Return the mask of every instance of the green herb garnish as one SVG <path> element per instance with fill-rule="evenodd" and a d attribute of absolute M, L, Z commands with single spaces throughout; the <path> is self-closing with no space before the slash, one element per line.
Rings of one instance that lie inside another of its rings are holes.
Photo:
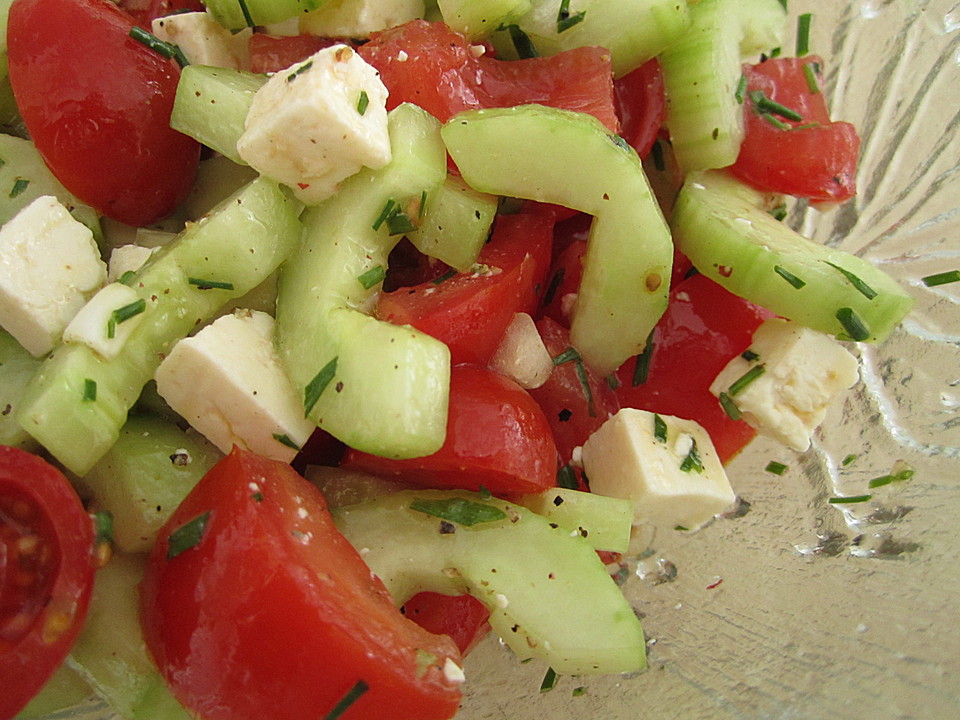
<path fill-rule="evenodd" d="M 523 31 L 515 24 L 511 24 L 497 29 L 505 30 L 509 33 L 511 40 L 519 58 L 524 59 L 539 57 L 539 53 L 527 34 Z"/>
<path fill-rule="evenodd" d="M 356 683 L 330 711 L 325 715 L 323 720 L 337 720 L 363 695 L 369 690 L 368 684 L 362 680 L 358 680 Z"/>
<path fill-rule="evenodd" d="M 747 78 L 745 74 L 741 74 L 735 92 L 735 98 L 738 104 L 743 104 L 746 97 L 746 93 L 748 84 Z"/>
<path fill-rule="evenodd" d="M 733 420 L 739 420 L 742 418 L 742 414 L 739 408 L 730 396 L 726 392 L 721 392 L 718 397 L 720 405 L 728 417 Z"/>
<path fill-rule="evenodd" d="M 26 179 L 17 177 L 15 180 L 9 194 L 9 198 L 14 198 L 22 194 L 28 187 L 30 181 Z"/>
<path fill-rule="evenodd" d="M 820 93 L 821 91 L 816 71 L 814 67 L 815 63 L 807 63 L 803 65 L 803 73 L 810 93 L 814 95 Z"/>
<path fill-rule="evenodd" d="M 812 17 L 812 13 L 805 13 L 798 16 L 797 21 L 796 56 L 800 57 L 809 53 L 809 42 Z"/>
<path fill-rule="evenodd" d="M 667 442 L 668 429 L 666 424 L 659 414 L 654 413 L 653 423 L 654 425 L 654 436 L 656 440 L 665 443 Z"/>
<path fill-rule="evenodd" d="M 176 528 L 168 537 L 166 559 L 170 560 L 197 545 L 203 536 L 212 511 L 207 511 Z"/>
<path fill-rule="evenodd" d="M 960 270 L 952 270 L 923 277 L 922 282 L 928 287 L 932 287 L 960 281 Z"/>
<path fill-rule="evenodd" d="M 95 380 L 85 377 L 82 395 L 82 400 L 85 402 L 92 402 L 97 400 L 97 383 Z"/>
<path fill-rule="evenodd" d="M 256 23 L 254 21 L 245 0 L 237 0 L 239 6 L 245 22 L 248 27 L 254 27 Z"/>
<path fill-rule="evenodd" d="M 765 366 L 761 364 L 751 368 L 728 388 L 728 395 L 732 397 L 738 395 L 765 372 Z"/>
<path fill-rule="evenodd" d="M 368 290 L 380 283 L 385 279 L 386 271 L 382 265 L 378 265 L 363 273 L 357 278 L 359 282 L 364 289 Z"/>
<path fill-rule="evenodd" d="M 274 433 L 273 438 L 282 444 L 299 452 L 300 448 L 288 435 L 284 434 Z"/>
<path fill-rule="evenodd" d="M 130 286 L 133 280 L 136 276 L 136 272 L 132 270 L 127 270 L 118 278 L 118 282 L 125 285 Z"/>
<path fill-rule="evenodd" d="M 871 335 L 867 327 L 850 307 L 839 308 L 836 313 L 836 317 L 843 327 L 846 334 L 849 338 L 855 341 L 862 341 L 867 339 Z"/>
<path fill-rule="evenodd" d="M 155 52 L 168 59 L 174 59 L 181 68 L 186 67 L 189 63 L 186 57 L 179 46 L 175 44 L 161 40 L 153 34 L 137 25 L 130 29 L 129 36 Z"/>
<path fill-rule="evenodd" d="M 865 502 L 871 500 L 872 496 L 869 494 L 841 497 L 833 497 L 828 500 L 829 503 L 834 504 L 849 504 Z"/>
<path fill-rule="evenodd" d="M 369 105 L 369 97 L 365 90 L 361 90 L 360 93 L 357 105 L 357 112 L 362 116 L 364 115 Z"/>
<path fill-rule="evenodd" d="M 311 60 L 304 63 L 298 67 L 291 73 L 286 77 L 287 82 L 292 82 L 303 73 L 307 71 L 311 68 L 313 64 L 313 60 Z"/>
<path fill-rule="evenodd" d="M 432 280 L 431 283 L 435 285 L 439 285 L 447 280 L 452 278 L 457 275 L 457 270 L 452 268 L 445 273 Z"/>
<path fill-rule="evenodd" d="M 770 461 L 765 468 L 765 471 L 779 476 L 783 474 L 788 468 L 788 466 L 784 464 L 777 461 Z"/>
<path fill-rule="evenodd" d="M 847 454 L 843 459 L 840 464 L 844 467 L 848 466 L 855 462 L 858 456 L 855 454 Z"/>
<path fill-rule="evenodd" d="M 570 0 L 561 0 L 560 7 L 557 18 L 557 32 L 561 33 L 571 28 L 585 19 L 586 11 L 582 11 L 570 16 L 569 7 Z"/>
<path fill-rule="evenodd" d="M 694 438 L 690 449 L 680 466 L 680 470 L 684 472 L 696 471 L 698 474 L 703 472 L 703 467 L 702 460 L 699 454 L 695 439 Z"/>
<path fill-rule="evenodd" d="M 631 380 L 631 386 L 636 387 L 645 383 L 648 379 L 651 362 L 654 349 L 653 333 L 652 330 L 642 352 L 636 356 L 636 361 L 633 374 Z"/>
<path fill-rule="evenodd" d="M 209 280 L 190 277 L 187 283 L 194 286 L 201 290 L 219 289 L 231 291 L 235 289 L 233 283 L 222 281 Z"/>
<path fill-rule="evenodd" d="M 741 357 L 745 360 L 749 362 L 755 361 L 760 358 L 759 354 L 752 350 L 749 349 L 741 353 Z"/>
<path fill-rule="evenodd" d="M 552 667 L 548 667 L 540 686 L 540 692 L 543 693 L 554 689 L 558 681 L 558 675 Z"/>
<path fill-rule="evenodd" d="M 839 271 L 862 295 L 871 300 L 877 296 L 877 292 L 868 285 L 856 275 L 848 270 L 838 265 L 828 261 L 824 261 L 828 265 Z"/>
<path fill-rule="evenodd" d="M 792 121 L 802 121 L 802 115 L 796 111 L 773 100 L 767 97 L 765 93 L 761 90 L 749 91 L 749 96 L 755 109 L 762 114 L 767 114 L 776 115 Z"/>
<path fill-rule="evenodd" d="M 774 272 L 784 279 L 792 286 L 797 289 L 799 289 L 805 286 L 806 282 L 781 266 L 778 265 L 774 267 Z"/>
<path fill-rule="evenodd" d="M 336 373 L 338 357 L 335 357 L 324 366 L 304 389 L 304 398 L 305 416 L 309 415 L 320 396 L 332 380 Z"/>
<path fill-rule="evenodd" d="M 415 499 L 409 504 L 410 509 L 457 524 L 469 527 L 478 524 L 498 521 L 507 517 L 506 513 L 498 507 L 461 498 L 454 497 L 441 499 Z"/>
<path fill-rule="evenodd" d="M 566 489 L 577 490 L 579 489 L 579 485 L 574 468 L 569 463 L 559 468 L 557 472 L 557 486 Z"/>
<path fill-rule="evenodd" d="M 146 302 L 142 297 L 140 299 L 112 311 L 111 315 L 108 321 L 107 333 L 107 337 L 111 339 L 115 337 L 116 330 L 116 326 L 144 312 L 146 308 Z"/>

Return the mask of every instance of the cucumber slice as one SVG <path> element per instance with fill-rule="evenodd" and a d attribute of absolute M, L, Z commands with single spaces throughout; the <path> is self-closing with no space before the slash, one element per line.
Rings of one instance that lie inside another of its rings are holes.
<path fill-rule="evenodd" d="M 438 0 L 438 5 L 444 22 L 454 30 L 474 41 L 486 38 L 502 25 L 513 23 L 528 12 L 531 8 L 530 0 Z"/>
<path fill-rule="evenodd" d="M 886 338 L 912 307 L 913 300 L 896 281 L 864 259 L 811 241 L 776 220 L 762 208 L 763 195 L 721 171 L 690 173 L 673 210 L 672 225 L 678 247 L 700 271 L 732 292 L 800 324 L 841 338 L 877 342 Z M 850 326 L 837 317 L 851 314 L 862 322 L 866 331 L 851 338 Z"/>
<path fill-rule="evenodd" d="M 667 124 L 676 157 L 684 172 L 700 169 L 726 167 L 736 161 L 744 134 L 742 105 L 736 100 L 736 90 L 742 73 L 740 47 L 743 34 L 739 17 L 732 0 L 702 0 L 690 8 L 692 23 L 690 29 L 675 43 L 666 49 L 660 57 L 667 103 Z"/>
<path fill-rule="evenodd" d="M 786 4 L 780 0 L 738 0 L 734 7 L 742 29 L 740 48 L 741 55 L 747 57 L 763 52 L 767 52 L 782 46 L 788 29 Z"/>
<path fill-rule="evenodd" d="M 20 426 L 16 421 L 16 413 L 28 382 L 43 362 L 24 349 L 7 331 L 0 330 L 0 399 L 0 445 L 16 446 L 33 452 L 38 446 L 37 442 L 27 433 Z"/>
<path fill-rule="evenodd" d="M 207 0 L 203 3 L 216 20 L 227 29 L 234 30 L 261 25 L 268 25 L 285 21 L 324 6 L 329 0 Z"/>
<path fill-rule="evenodd" d="M 558 0 L 532 0 L 532 8 L 518 23 L 542 55 L 551 55 L 580 46 L 602 46 L 610 51 L 615 76 L 620 77 L 658 55 L 682 36 L 689 26 L 690 20 L 686 2 L 675 0 L 570 0 L 568 10 L 568 19 L 565 23 L 558 18 L 561 4 Z"/>
<path fill-rule="evenodd" d="M 640 160 L 630 146 L 609 132 L 592 116 L 535 105 L 459 113 L 441 130 L 445 144 L 468 184 L 483 192 L 536 200 L 570 207 L 595 216 L 584 261 L 584 272 L 572 320 L 571 341 L 587 363 L 603 376 L 642 350 L 652 329 L 666 308 L 673 251 L 669 230 L 649 186 Z"/>
<path fill-rule="evenodd" d="M 449 351 L 443 343 L 411 328 L 391 325 L 368 316 L 387 265 L 388 255 L 405 230 L 392 234 L 388 210 L 400 209 L 411 219 L 417 218 L 423 192 L 431 193 L 446 177 L 445 153 L 439 134 L 439 122 L 417 106 L 402 103 L 388 117 L 393 158 L 389 164 L 381 170 L 364 169 L 344 182 L 338 194 L 306 212 L 304 242 L 281 271 L 277 310 L 277 345 L 291 381 L 304 401 L 307 416 L 331 434 L 358 450 L 390 457 L 412 457 L 430 454 L 441 447 L 445 436 L 449 381 Z"/>
<path fill-rule="evenodd" d="M 70 667 L 67 663 L 63 663 L 54 673 L 40 690 L 16 716 L 16 720 L 42 720 L 57 713 L 59 717 L 68 717 L 65 713 L 94 694 L 93 688 L 84 680 L 82 676 Z"/>
<path fill-rule="evenodd" d="M 254 96 L 267 80 L 268 76 L 239 70 L 199 65 L 188 65 L 181 72 L 170 120 L 170 126 L 242 165 L 248 165 L 241 158 L 237 150 L 237 141 L 244 130 L 244 123 Z"/>
<path fill-rule="evenodd" d="M 297 215 L 302 207 L 269 179 L 256 179 L 202 220 L 187 227 L 175 240 L 152 256 L 130 284 L 145 304 L 144 318 L 131 333 L 117 356 L 107 361 L 86 345 L 60 345 L 43 364 L 28 387 L 16 418 L 20 425 L 75 474 L 83 476 L 115 442 L 131 408 L 161 360 L 175 342 L 211 316 L 228 301 L 254 289 L 284 261 L 299 239 L 301 228 Z M 95 399 L 90 396 L 91 383 L 96 389 Z"/>
<path fill-rule="evenodd" d="M 634 502 L 624 499 L 564 488 L 551 488 L 540 493 L 524 495 L 516 499 L 517 503 L 563 528 L 581 535 L 596 549 L 622 553 L 628 550 L 634 514 Z"/>
<path fill-rule="evenodd" d="M 465 492 L 410 490 L 334 510 L 336 526 L 355 547 L 367 549 L 363 557 L 372 570 L 383 581 L 399 606 L 421 589 L 448 594 L 470 593 L 490 609 L 490 625 L 519 657 L 543 657 L 558 673 L 587 674 L 632 672 L 645 668 L 645 644 L 641 625 L 626 599 L 607 573 L 590 543 L 578 533 L 573 533 L 520 506 L 505 501 Z M 477 514 L 481 519 L 473 524 L 456 510 Z"/>

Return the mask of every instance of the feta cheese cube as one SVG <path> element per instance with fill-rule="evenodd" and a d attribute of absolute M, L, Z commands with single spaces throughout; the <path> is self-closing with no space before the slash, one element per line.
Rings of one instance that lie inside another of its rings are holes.
<path fill-rule="evenodd" d="M 270 315 L 259 311 L 239 310 L 232 314 L 223 316 L 194 336 L 186 338 L 177 343 L 155 373 L 158 392 L 170 406 L 223 452 L 229 452 L 234 444 L 265 456 L 285 462 L 291 461 L 316 427 L 305 418 L 303 405 L 285 373 L 273 342 L 274 320 Z"/>
<path fill-rule="evenodd" d="M 695 421 L 625 407 L 608 420 L 587 439 L 582 448 L 582 463 L 594 493 L 635 501 L 634 522 L 665 528 L 682 527 L 693 531 L 732 505 L 736 498 L 707 432 Z"/>
<path fill-rule="evenodd" d="M 205 12 L 177 13 L 154 19 L 152 23 L 152 32 L 158 39 L 177 45 L 191 64 L 206 65 L 235 69 L 243 69 L 249 66 L 249 54 L 248 47 L 252 29 L 248 28 L 233 33 L 218 23 L 212 16 Z"/>
<path fill-rule="evenodd" d="M 393 0 L 385 3 L 381 0 L 330 0 L 320 8 L 303 15 L 299 26 L 302 33 L 333 37 L 367 38 L 374 32 L 403 24 L 409 21 L 423 17 L 425 9 L 423 0 Z"/>
<path fill-rule="evenodd" d="M 554 363 L 530 315 L 526 313 L 517 313 L 507 328 L 501 341 L 489 363 L 491 368 L 509 377 L 526 389 L 541 387 L 553 371 Z"/>
<path fill-rule="evenodd" d="M 809 447 L 812 434 L 823 421 L 829 406 L 837 395 L 857 382 L 858 368 L 856 359 L 839 343 L 827 335 L 779 318 L 764 321 L 755 332 L 750 348 L 752 361 L 738 355 L 724 368 L 711 385 L 710 391 L 718 397 L 724 392 L 737 407 L 744 420 L 762 434 L 767 435 L 801 453 Z M 736 384 L 748 373 L 755 377 L 740 390 Z"/>
<path fill-rule="evenodd" d="M 251 166 L 263 174 L 290 186 L 299 199 L 308 204 L 316 204 L 334 194 L 339 183 L 365 166 L 376 169 L 385 166 L 391 158 L 386 109 L 387 91 L 377 71 L 347 45 L 335 45 L 319 51 L 305 61 L 274 75 L 255 95 L 245 122 L 245 129 L 237 144 L 238 154 Z"/>
<path fill-rule="evenodd" d="M 43 356 L 51 351 L 71 319 L 106 280 L 106 265 L 102 260 L 90 229 L 73 218 L 65 207 L 53 196 L 41 196 L 24 208 L 0 229 L 0 325 L 34 356 Z"/>
<path fill-rule="evenodd" d="M 63 342 L 69 344 L 84 344 L 106 359 L 112 359 L 120 352 L 129 336 L 145 317 L 147 305 L 134 289 L 121 283 L 112 283 L 101 289 L 74 317 L 63 332 Z"/>

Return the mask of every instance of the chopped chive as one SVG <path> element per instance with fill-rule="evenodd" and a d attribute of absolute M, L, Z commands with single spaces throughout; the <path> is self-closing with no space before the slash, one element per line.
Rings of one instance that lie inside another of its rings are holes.
<path fill-rule="evenodd" d="M 452 268 L 445 273 L 432 280 L 431 283 L 435 285 L 439 285 L 447 280 L 452 278 L 457 275 L 457 269 Z"/>
<path fill-rule="evenodd" d="M 245 22 L 248 27 L 254 27 L 255 23 L 248 8 L 245 0 L 237 0 L 239 6 Z"/>
<path fill-rule="evenodd" d="M 694 471 L 698 473 L 702 473 L 704 468 L 698 450 L 697 445 L 695 440 L 692 440 L 692 444 L 690 449 L 680 466 L 680 470 L 683 472 L 687 472 Z"/>
<path fill-rule="evenodd" d="M 177 528 L 168 536 L 166 559 L 170 560 L 197 545 L 201 540 L 212 511 L 208 511 L 195 517 Z"/>
<path fill-rule="evenodd" d="M 749 96 L 755 109 L 762 114 L 770 114 L 777 115 L 786 119 L 798 122 L 802 120 L 802 115 L 796 111 L 773 100 L 767 97 L 765 93 L 761 90 L 754 90 L 749 92 Z"/>
<path fill-rule="evenodd" d="M 923 277 L 922 282 L 928 287 L 932 287 L 960 281 L 960 270 L 952 270 Z"/>
<path fill-rule="evenodd" d="M 586 12 L 582 11 L 570 16 L 569 7 L 570 0 L 561 0 L 560 7 L 557 18 L 557 32 L 561 33 L 569 29 L 584 20 Z"/>
<path fill-rule="evenodd" d="M 688 531 L 688 528 L 682 525 L 675 525 L 674 528 L 675 531 Z"/>
<path fill-rule="evenodd" d="M 842 267 L 828 261 L 823 261 L 827 264 L 839 271 L 862 295 L 871 300 L 877 296 L 877 292 L 864 282 L 857 275 Z"/>
<path fill-rule="evenodd" d="M 728 417 L 733 420 L 739 420 L 742 418 L 742 414 L 739 408 L 730 396 L 726 392 L 721 392 L 718 397 L 720 405 Z"/>
<path fill-rule="evenodd" d="M 619 377 L 615 373 L 611 373 L 605 377 L 606 386 L 612 390 L 617 390 L 621 385 Z"/>
<path fill-rule="evenodd" d="M 788 212 L 786 203 L 781 203 L 771 209 L 767 212 L 775 219 L 782 222 L 787 216 Z"/>
<path fill-rule="evenodd" d="M 765 471 L 779 476 L 783 474 L 788 468 L 788 466 L 784 464 L 777 461 L 770 461 L 765 468 Z"/>
<path fill-rule="evenodd" d="M 769 55 L 770 59 L 779 57 L 782 53 L 782 49 L 779 47 L 775 47 L 770 51 Z"/>
<path fill-rule="evenodd" d="M 779 1 L 783 8 L 785 12 L 788 11 L 788 0 L 779 0 Z"/>
<path fill-rule="evenodd" d="M 814 63 L 807 63 L 803 65 L 803 71 L 809 92 L 814 95 L 819 94 L 821 90 L 815 69 L 814 68 Z"/>
<path fill-rule="evenodd" d="M 805 13 L 798 16 L 797 21 L 796 56 L 801 57 L 805 55 L 809 52 L 809 42 L 812 17 L 812 13 Z"/>
<path fill-rule="evenodd" d="M 284 434 L 274 433 L 273 438 L 282 444 L 299 452 L 300 448 L 288 435 Z"/>
<path fill-rule="evenodd" d="M 93 513 L 95 527 L 95 536 L 94 545 L 98 546 L 104 543 L 113 544 L 115 539 L 113 514 L 108 511 L 100 511 Z"/>
<path fill-rule="evenodd" d="M 738 104 L 743 104 L 745 99 L 748 83 L 747 78 L 745 74 L 741 74 L 735 92 L 735 98 Z"/>
<path fill-rule="evenodd" d="M 654 435 L 655 439 L 666 444 L 668 433 L 668 429 L 666 424 L 660 415 L 655 413 L 653 418 L 654 428 Z"/>
<path fill-rule="evenodd" d="M 855 454 L 847 454 L 843 459 L 840 464 L 844 467 L 848 466 L 855 462 L 858 456 Z"/>
<path fill-rule="evenodd" d="M 836 318 L 841 324 L 847 336 L 854 341 L 862 341 L 867 339 L 870 335 L 869 330 L 859 317 L 855 313 L 850 307 L 839 308 L 836 314 Z"/>
<path fill-rule="evenodd" d="M 358 113 L 362 116 L 364 115 L 369 105 L 369 97 L 365 90 L 361 90 L 358 101 L 357 105 L 357 109 Z"/>
<path fill-rule="evenodd" d="M 632 387 L 636 387 L 647 382 L 654 349 L 653 335 L 652 331 L 647 340 L 645 346 L 642 352 L 636 356 L 636 361 L 634 370 L 631 381 Z"/>
<path fill-rule="evenodd" d="M 751 368 L 728 388 L 728 395 L 732 397 L 738 395 L 765 372 L 765 366 L 761 364 Z"/>
<path fill-rule="evenodd" d="M 392 213 L 386 218 L 386 222 L 390 236 L 408 233 L 416 230 L 416 225 L 408 215 L 400 210 L 397 205 Z"/>
<path fill-rule="evenodd" d="M 15 180 L 9 194 L 9 198 L 14 198 L 22 194 L 28 188 L 30 180 L 18 177 Z"/>
<path fill-rule="evenodd" d="M 235 289 L 233 283 L 228 282 L 202 279 L 190 277 L 187 282 L 201 290 L 219 289 L 231 291 Z"/>
<path fill-rule="evenodd" d="M 785 131 L 788 131 L 793 129 L 789 124 L 781 120 L 777 117 L 769 113 L 761 113 L 760 117 L 778 129 Z"/>
<path fill-rule="evenodd" d="M 741 353 L 741 357 L 749 362 L 759 359 L 760 355 L 754 351 L 749 349 Z"/>
<path fill-rule="evenodd" d="M 302 64 L 286 77 L 288 83 L 293 81 L 303 73 L 307 71 L 311 68 L 313 64 L 312 59 Z"/>
<path fill-rule="evenodd" d="M 129 32 L 129 36 L 133 39 L 167 59 L 174 59 L 182 69 L 189 64 L 187 59 L 178 45 L 164 41 L 160 39 L 150 32 L 138 26 L 133 26 Z"/>
<path fill-rule="evenodd" d="M 569 463 L 559 468 L 557 472 L 557 486 L 562 488 L 574 490 L 579 489 L 579 485 L 574 468 Z"/>
<path fill-rule="evenodd" d="M 97 400 L 97 382 L 90 378 L 85 378 L 84 382 L 82 398 L 83 402 L 92 402 Z"/>
<path fill-rule="evenodd" d="M 907 469 L 871 479 L 868 483 L 868 487 L 872 489 L 874 488 L 881 487 L 894 482 L 900 482 L 908 480 L 914 476 L 915 472 L 911 467 Z"/>
<path fill-rule="evenodd" d="M 112 311 L 112 317 L 118 324 L 126 321 L 144 312 L 146 308 L 146 302 L 142 297 L 135 301 Z"/>
<path fill-rule="evenodd" d="M 828 500 L 829 503 L 834 504 L 848 504 L 865 502 L 871 500 L 872 496 L 868 493 L 863 495 L 840 497 L 833 497 Z"/>
<path fill-rule="evenodd" d="M 305 416 L 309 416 L 314 406 L 323 392 L 332 380 L 336 373 L 338 357 L 335 357 L 325 365 L 310 382 L 305 388 L 304 393 L 304 398 Z"/>
<path fill-rule="evenodd" d="M 378 265 L 361 274 L 357 279 L 364 289 L 369 290 L 384 280 L 386 275 L 386 270 L 382 265 Z"/>
<path fill-rule="evenodd" d="M 515 24 L 510 24 L 504 28 L 509 34 L 512 42 L 519 58 L 524 59 L 539 57 L 539 53 L 527 34 Z"/>
<path fill-rule="evenodd" d="M 557 292 L 563 281 L 565 276 L 565 268 L 561 267 L 554 274 L 551 279 L 543 300 L 544 305 L 549 305 L 555 297 Z"/>
<path fill-rule="evenodd" d="M 558 675 L 552 667 L 548 667 L 540 686 L 540 692 L 543 693 L 554 689 L 558 681 Z"/>
<path fill-rule="evenodd" d="M 581 358 L 576 348 L 569 347 L 553 358 L 554 367 L 569 362 L 573 362 Z"/>
<path fill-rule="evenodd" d="M 596 410 L 592 392 L 584 363 L 579 356 L 575 361 L 575 371 L 588 407 L 588 415 L 591 417 L 596 417 Z"/>
<path fill-rule="evenodd" d="M 424 217 L 427 199 L 427 190 L 422 190 L 421 194 L 418 212 L 418 219 L 422 221 L 423 217 Z"/>
<path fill-rule="evenodd" d="M 478 524 L 498 521 L 507 517 L 506 513 L 498 507 L 461 498 L 453 497 L 440 499 L 415 499 L 409 504 L 410 509 L 457 524 L 469 527 Z"/>
<path fill-rule="evenodd" d="M 785 280 L 796 289 L 800 289 L 806 285 L 805 281 L 790 272 L 781 266 L 778 265 L 774 267 L 774 272 Z"/>
<path fill-rule="evenodd" d="M 368 684 L 361 679 L 356 682 L 356 683 L 330 711 L 325 715 L 323 720 L 337 720 L 363 695 L 369 690 Z"/>
<path fill-rule="evenodd" d="M 372 229 L 378 230 L 392 212 L 396 204 L 395 200 L 388 199 L 383 209 L 372 225 Z"/>
<path fill-rule="evenodd" d="M 118 279 L 119 283 L 130 286 L 132 282 L 136 275 L 136 272 L 132 270 L 126 270 Z"/>
<path fill-rule="evenodd" d="M 581 696 L 585 694 L 586 690 L 584 686 L 579 686 L 572 689 L 572 697 L 577 697 Z"/>
<path fill-rule="evenodd" d="M 651 156 L 656 170 L 663 173 L 666 169 L 663 147 L 659 139 L 657 139 L 651 148 Z"/>

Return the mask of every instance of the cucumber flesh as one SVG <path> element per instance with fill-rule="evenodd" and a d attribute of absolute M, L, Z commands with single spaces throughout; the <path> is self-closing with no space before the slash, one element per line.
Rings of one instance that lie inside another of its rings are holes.
<path fill-rule="evenodd" d="M 220 24 L 231 30 L 237 30 L 258 25 L 268 25 L 285 21 L 324 6 L 329 0 L 207 0 L 203 3 L 207 9 Z"/>
<path fill-rule="evenodd" d="M 304 401 L 307 416 L 332 435 L 358 450 L 390 457 L 413 457 L 431 454 L 441 447 L 445 436 L 449 381 L 449 349 L 441 342 L 410 327 L 393 326 L 367 314 L 372 307 L 391 251 L 403 234 L 390 234 L 390 224 L 381 218 L 388 206 L 403 209 L 409 218 L 416 218 L 423 193 L 431 193 L 446 178 L 446 160 L 437 120 L 415 105 L 401 104 L 387 116 L 393 155 L 390 163 L 379 171 L 365 168 L 344 182 L 336 196 L 306 211 L 304 241 L 281 271 L 277 308 L 276 342 L 290 379 Z"/>
<path fill-rule="evenodd" d="M 441 131 L 445 144 L 467 183 L 483 192 L 563 205 L 595 216 L 584 258 L 584 273 L 572 318 L 571 341 L 587 363 L 604 376 L 641 351 L 653 327 L 666 308 L 673 253 L 670 232 L 648 184 L 640 159 L 620 138 L 612 135 L 592 116 L 536 105 L 510 108 L 462 112 L 450 120 Z"/>
<path fill-rule="evenodd" d="M 897 282 L 871 263 L 857 256 L 813 242 L 776 220 L 762 208 L 764 195 L 721 171 L 690 173 L 679 195 L 671 219 L 677 246 L 701 272 L 736 294 L 810 328 L 850 340 L 847 326 L 838 319 L 838 313 L 846 307 L 862 322 L 868 334 L 854 339 L 875 342 L 885 339 L 912 307 L 913 300 Z M 877 294 L 870 299 L 847 274 L 851 275 Z"/>
<path fill-rule="evenodd" d="M 355 547 L 366 549 L 364 558 L 373 572 L 381 578 L 399 606 L 421 589 L 448 594 L 470 593 L 489 608 L 491 626 L 520 658 L 543 657 L 558 673 L 583 674 L 637 672 L 645 667 L 645 644 L 641 625 L 626 599 L 607 573 L 591 544 L 578 533 L 573 533 L 520 506 L 505 501 L 465 492 L 411 490 L 340 508 L 333 513 L 338 528 Z M 471 525 L 449 522 L 446 531 L 438 531 L 442 519 L 414 509 L 423 503 L 442 503 L 458 500 L 500 511 L 500 518 Z"/>
<path fill-rule="evenodd" d="M 530 0 L 438 0 L 438 6 L 444 22 L 450 27 L 473 41 L 484 39 L 502 25 L 513 23 L 528 12 L 531 8 Z"/>
<path fill-rule="evenodd" d="M 6 331 L 0 330 L 0 399 L 0 445 L 5 445 L 19 447 L 32 452 L 38 448 L 38 444 L 29 434 L 24 431 L 16 421 L 16 413 L 28 382 L 40 366 L 41 360 L 35 357 L 25 349 Z"/>
<path fill-rule="evenodd" d="M 779 0 L 738 0 L 734 7 L 742 29 L 740 48 L 741 56 L 748 57 L 763 52 L 769 52 L 775 48 L 782 47 L 788 27 L 787 19 L 788 15 L 784 4 Z"/>

